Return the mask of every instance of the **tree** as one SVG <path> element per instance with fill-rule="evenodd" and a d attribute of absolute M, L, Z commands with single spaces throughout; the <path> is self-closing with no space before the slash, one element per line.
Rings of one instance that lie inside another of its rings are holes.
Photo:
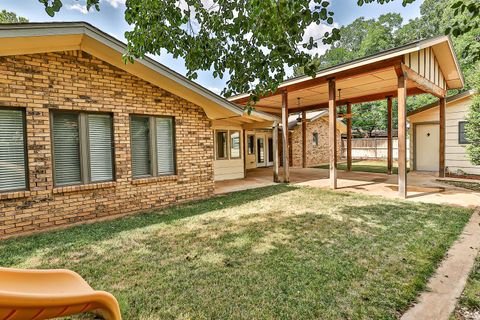
<path fill-rule="evenodd" d="M 1 10 L 3 11 L 0 11 L 0 23 L 24 23 L 28 22 L 28 18 L 27 20 L 26 18 L 17 16 L 14 12 L 10 12 L 5 10 Z"/>
<path fill-rule="evenodd" d="M 222 77 L 227 73 L 230 78 L 222 93 L 227 97 L 235 94 L 249 92 L 254 103 L 262 95 L 275 90 L 285 77 L 287 67 L 301 66 L 306 75 L 315 76 L 316 66 L 313 62 L 312 56 L 303 49 L 311 49 L 320 43 L 329 44 L 339 39 L 339 30 L 333 27 L 333 13 L 330 9 L 330 2 L 323 0 L 251 0 L 247 1 L 229 0 L 184 0 L 180 1 L 166 0 L 128 0 L 126 4 L 125 19 L 134 29 L 125 34 L 128 44 L 126 60 L 131 61 L 149 54 L 159 55 L 163 48 L 175 57 L 182 57 L 185 61 L 188 77 L 195 79 L 199 70 L 211 70 L 215 77 Z M 307 27 L 313 24 L 325 24 L 331 29 L 315 38 L 304 39 Z M 39 0 L 45 7 L 46 12 L 52 16 L 62 8 L 62 0 Z M 100 9 L 101 0 L 86 0 L 87 8 Z M 386 3 L 391 0 L 370 0 L 366 2 Z M 415 0 L 402 0 L 405 5 Z M 361 6 L 364 1 L 358 1 Z"/>

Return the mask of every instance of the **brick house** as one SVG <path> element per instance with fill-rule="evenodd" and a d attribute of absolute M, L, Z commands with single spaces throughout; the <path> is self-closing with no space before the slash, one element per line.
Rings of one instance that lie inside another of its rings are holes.
<path fill-rule="evenodd" d="M 306 167 L 312 167 L 328 163 L 329 159 L 328 146 L 328 111 L 322 111 L 310 112 L 305 115 L 307 120 L 306 125 Z M 301 120 L 297 115 L 289 117 L 289 127 L 291 140 L 290 144 L 291 152 L 291 165 L 295 167 L 302 167 L 302 125 Z M 346 125 L 341 121 L 337 119 L 337 153 L 340 157 L 341 139 L 341 135 L 346 133 Z"/>
<path fill-rule="evenodd" d="M 242 108 L 209 91 L 149 58 L 130 64 L 123 63 L 124 44 L 86 23 L 41 23 L 41 24 L 0 25 L 0 237 L 29 232 L 90 220 L 107 218 L 212 196 L 214 187 L 214 122 L 223 119 L 235 118 L 250 122 L 271 121 L 276 119 L 259 111 L 245 116 Z M 243 131 L 238 132 L 235 141 L 240 142 Z"/>

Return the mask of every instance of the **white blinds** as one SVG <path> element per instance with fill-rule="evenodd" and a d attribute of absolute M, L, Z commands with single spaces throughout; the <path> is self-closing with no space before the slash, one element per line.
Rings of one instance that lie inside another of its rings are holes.
<path fill-rule="evenodd" d="M 23 111 L 19 110 L 2 110 L 0 112 L 0 192 L 26 189 L 25 154 L 25 143 L 24 130 Z"/>
<path fill-rule="evenodd" d="M 80 165 L 80 153 L 79 116 L 78 114 L 65 113 L 55 113 L 53 117 L 53 131 L 54 153 L 54 170 L 55 184 L 58 186 L 74 184 L 78 184 L 82 182 Z"/>
<path fill-rule="evenodd" d="M 112 119 L 110 115 L 100 114 L 88 114 L 88 125 L 90 172 L 90 182 L 108 181 L 113 180 L 112 137 Z"/>
<path fill-rule="evenodd" d="M 139 117 L 135 116 L 131 118 L 131 147 L 132 165 L 133 177 L 138 177 L 147 176 L 151 175 L 150 152 L 149 125 L 149 117 Z"/>
<path fill-rule="evenodd" d="M 157 165 L 158 175 L 171 175 L 175 173 L 174 156 L 174 150 L 173 127 L 173 118 L 156 118 L 156 138 L 157 160 Z"/>

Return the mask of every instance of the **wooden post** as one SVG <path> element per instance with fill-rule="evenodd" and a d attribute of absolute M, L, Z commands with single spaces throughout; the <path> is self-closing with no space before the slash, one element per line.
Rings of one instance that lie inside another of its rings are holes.
<path fill-rule="evenodd" d="M 445 177 L 445 149 L 446 129 L 445 131 L 446 125 L 446 118 L 445 114 L 446 110 L 446 99 L 444 98 L 440 98 L 439 101 L 439 123 L 440 121 L 439 136 L 439 177 Z"/>
<path fill-rule="evenodd" d="M 387 122 L 388 120 L 387 127 L 387 171 L 388 175 L 392 175 L 393 163 L 393 151 L 392 130 L 392 97 L 390 96 L 388 97 L 387 98 Z"/>
<path fill-rule="evenodd" d="M 288 95 L 287 91 L 283 91 L 282 94 L 282 109 L 281 107 L 282 113 L 282 141 L 283 145 L 282 148 L 283 170 L 283 182 L 288 184 L 289 180 L 289 143 L 288 134 L 289 130 L 288 125 Z"/>
<path fill-rule="evenodd" d="M 337 188 L 337 150 L 336 127 L 337 116 L 336 103 L 336 86 L 335 79 L 329 79 L 328 85 L 329 91 L 329 147 L 330 172 L 329 176 L 330 182 L 330 186 L 333 190 Z"/>
<path fill-rule="evenodd" d="M 277 183 L 280 182 L 279 179 L 279 152 L 278 143 L 279 127 L 277 122 L 274 122 L 273 129 L 273 157 L 273 181 Z"/>
<path fill-rule="evenodd" d="M 398 78 L 398 182 L 399 198 L 407 198 L 407 188 L 406 153 L 406 107 L 407 87 L 405 75 Z"/>
<path fill-rule="evenodd" d="M 352 169 L 352 118 L 351 103 L 348 102 L 347 105 L 347 171 L 351 171 Z"/>
<path fill-rule="evenodd" d="M 307 121 L 306 116 L 306 111 L 302 111 L 302 167 L 305 168 L 307 167 L 307 158 L 306 148 L 307 144 L 306 137 Z"/>

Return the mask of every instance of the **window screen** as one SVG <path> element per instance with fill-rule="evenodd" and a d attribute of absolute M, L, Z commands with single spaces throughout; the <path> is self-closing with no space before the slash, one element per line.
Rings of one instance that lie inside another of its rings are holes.
<path fill-rule="evenodd" d="M 25 149 L 26 139 L 24 135 L 25 130 L 24 125 L 24 111 L 15 109 L 0 109 L 0 192 L 22 190 L 27 189 L 26 160 L 26 147 Z"/>
<path fill-rule="evenodd" d="M 157 165 L 158 175 L 172 175 L 175 173 L 174 152 L 173 120 L 172 118 L 156 118 L 156 131 L 157 161 Z"/>
<path fill-rule="evenodd" d="M 96 114 L 88 114 L 89 152 L 90 177 L 92 182 L 107 181 L 113 180 L 113 162 L 112 119 L 110 115 Z"/>
<path fill-rule="evenodd" d="M 74 184 L 78 184 L 82 183 L 80 157 L 80 145 L 79 122 L 79 114 L 61 113 L 55 113 L 53 116 L 53 133 L 54 155 L 54 170 L 55 184 L 58 186 Z"/>
<path fill-rule="evenodd" d="M 467 138 L 466 137 L 465 127 L 467 123 L 466 121 L 463 121 L 459 122 L 459 144 L 467 144 L 469 143 Z"/>
<path fill-rule="evenodd" d="M 152 175 L 150 156 L 149 117 L 139 117 L 135 116 L 131 118 L 131 147 L 132 165 L 133 177 L 137 177 L 148 176 Z"/>

